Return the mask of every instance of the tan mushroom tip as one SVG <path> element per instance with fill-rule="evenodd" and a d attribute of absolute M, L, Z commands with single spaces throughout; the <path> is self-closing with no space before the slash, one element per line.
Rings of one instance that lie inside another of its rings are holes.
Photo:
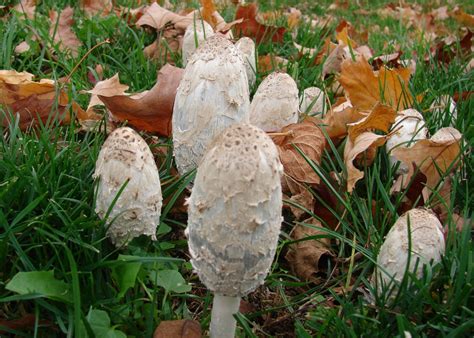
<path fill-rule="evenodd" d="M 111 133 L 101 148 L 93 177 L 98 179 L 98 189 L 95 209 L 100 218 L 104 219 L 110 207 L 114 205 L 107 219 L 111 222 L 107 231 L 107 235 L 116 246 L 126 245 L 130 240 L 141 235 L 147 235 L 155 239 L 156 229 L 160 219 L 162 202 L 162 197 L 159 173 L 152 154 L 148 146 L 141 136 L 132 129 L 124 126 L 115 130 Z M 118 199 L 113 203 L 119 193 Z"/>
<path fill-rule="evenodd" d="M 195 182 L 189 202 L 187 234 L 192 263 L 202 282 L 213 292 L 225 296 L 241 296 L 250 292 L 263 283 L 272 263 L 276 248 L 281 225 L 282 195 L 280 179 L 283 170 L 276 147 L 268 135 L 260 129 L 248 124 L 236 124 L 223 131 L 212 143 L 198 168 Z"/>

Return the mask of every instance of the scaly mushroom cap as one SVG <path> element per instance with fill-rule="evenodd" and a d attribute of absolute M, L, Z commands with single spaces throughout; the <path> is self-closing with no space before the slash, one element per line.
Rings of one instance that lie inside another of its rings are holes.
<path fill-rule="evenodd" d="M 162 201 L 162 195 L 159 174 L 152 154 L 146 142 L 132 128 L 124 127 L 115 130 L 111 133 L 100 150 L 93 177 L 99 179 L 95 211 L 103 219 L 123 185 L 130 180 L 114 205 L 109 217 L 113 222 L 108 229 L 107 234 L 116 246 L 124 245 L 134 238 L 144 234 L 150 236 L 155 240 L 156 228 L 160 220 Z"/>
<path fill-rule="evenodd" d="M 205 21 L 201 20 L 196 20 L 193 24 L 189 25 L 186 30 L 183 38 L 182 51 L 183 62 L 183 66 L 186 67 L 187 63 L 191 56 L 200 45 L 214 34 L 212 27 Z M 197 41 L 197 46 L 195 45 Z"/>
<path fill-rule="evenodd" d="M 389 137 L 385 145 L 388 153 L 396 147 L 404 147 L 408 148 L 414 144 L 418 140 L 427 138 L 428 131 L 425 126 L 425 122 L 423 116 L 419 112 L 414 109 L 407 109 L 400 112 L 396 119 L 392 127 L 392 130 L 398 130 Z M 409 171 L 405 164 L 401 163 L 396 172 L 399 174 Z M 392 167 L 397 163 L 397 159 L 393 156 L 390 155 L 389 159 Z"/>
<path fill-rule="evenodd" d="M 310 115 L 314 115 L 320 113 L 325 114 L 327 108 L 325 102 L 325 96 L 324 92 L 320 89 L 316 87 L 309 87 L 304 90 L 303 93 L 300 106 L 300 111 L 303 113 L 307 113 Z"/>
<path fill-rule="evenodd" d="M 242 37 L 236 42 L 235 47 L 242 53 L 243 59 L 245 63 L 246 71 L 249 83 L 249 87 L 254 87 L 256 80 L 256 61 L 255 48 L 255 44 L 253 40 L 247 37 Z"/>
<path fill-rule="evenodd" d="M 198 168 L 195 182 L 188 204 L 188 227 L 186 231 L 189 241 L 191 261 L 202 282 L 214 293 L 227 296 L 243 296 L 262 284 L 271 266 L 277 245 L 282 219 L 282 195 L 280 179 L 283 169 L 276 147 L 269 137 L 260 129 L 247 124 L 238 124 L 228 128 L 212 143 Z"/>
<path fill-rule="evenodd" d="M 201 46 L 196 51 L 192 56 L 186 68 L 176 95 L 172 120 L 174 151 L 177 167 L 180 174 L 184 174 L 197 167 L 206 149 L 212 140 L 227 127 L 237 122 L 248 122 L 249 110 L 249 94 L 248 81 L 243 60 L 241 54 L 230 41 L 220 34 L 216 34 L 211 37 Z"/>
<path fill-rule="evenodd" d="M 299 106 L 298 89 L 296 83 L 288 74 L 279 72 L 274 72 L 262 81 L 256 92 L 250 107 L 250 123 L 268 132 L 273 131 L 277 131 L 290 124 L 298 122 L 299 112 L 298 110 Z"/>
<path fill-rule="evenodd" d="M 414 272 L 419 279 L 423 272 L 423 265 L 429 264 L 432 260 L 434 265 L 439 262 L 445 250 L 445 242 L 440 221 L 433 213 L 425 209 L 412 209 L 400 217 L 395 223 L 388 233 L 377 258 L 377 265 L 383 268 L 390 275 L 388 275 L 381 269 L 377 269 L 376 272 L 378 291 L 380 293 L 382 289 L 382 285 L 393 285 L 391 278 L 392 275 L 396 281 L 400 282 L 403 278 L 407 266 L 409 254 L 409 244 L 408 221 L 410 226 L 411 240 L 411 251 L 409 271 Z M 419 261 L 415 271 L 415 267 L 419 258 Z"/>

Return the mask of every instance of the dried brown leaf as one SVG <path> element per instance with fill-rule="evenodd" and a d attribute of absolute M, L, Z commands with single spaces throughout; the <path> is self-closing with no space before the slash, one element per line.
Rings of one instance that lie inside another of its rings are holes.
<path fill-rule="evenodd" d="M 259 73 L 268 73 L 272 72 L 277 69 L 281 70 L 285 70 L 288 63 L 288 60 L 285 59 L 281 57 L 269 54 L 261 56 L 258 57 L 258 69 Z"/>
<path fill-rule="evenodd" d="M 129 86 L 121 84 L 120 82 L 118 73 L 113 76 L 113 77 L 99 82 L 95 85 L 93 89 L 84 92 L 87 93 L 92 94 L 87 110 L 94 106 L 99 105 L 103 105 L 103 103 L 98 96 L 101 95 L 107 97 L 122 95 L 128 95 L 124 93 L 128 90 Z"/>
<path fill-rule="evenodd" d="M 113 5 L 112 0 L 81 0 L 80 3 L 80 7 L 85 13 L 87 15 L 90 17 L 98 15 L 105 16 L 111 13 L 113 9 Z"/>
<path fill-rule="evenodd" d="M 413 103 L 413 99 L 408 88 L 408 84 L 411 72 L 408 68 L 390 69 L 383 67 L 378 72 L 374 72 L 363 56 L 356 61 L 346 60 L 342 63 L 339 81 L 344 88 L 353 106 L 362 110 L 371 110 L 378 101 L 389 105 L 398 110 L 402 110 L 411 107 Z"/>
<path fill-rule="evenodd" d="M 14 10 L 24 14 L 28 19 L 33 19 L 35 14 L 36 8 L 36 0 L 21 0 L 20 3 L 13 7 Z"/>
<path fill-rule="evenodd" d="M 326 140 L 322 132 L 317 124 L 319 120 L 309 117 L 302 122 L 288 125 L 281 130 L 281 134 L 287 134 L 283 136 L 273 136 L 272 139 L 277 146 L 280 154 L 280 159 L 284 168 L 284 173 L 296 181 L 309 184 L 319 184 L 320 178 L 294 146 L 298 147 L 303 153 L 317 165 L 319 165 L 326 144 Z"/>
<path fill-rule="evenodd" d="M 321 281 L 321 278 L 317 276 L 319 272 L 326 272 L 328 260 L 331 260 L 334 255 L 331 251 L 331 242 L 329 238 L 325 237 L 307 239 L 308 237 L 317 236 L 328 236 L 324 230 L 319 230 L 309 226 L 299 224 L 295 226 L 290 234 L 292 239 L 299 242 L 290 245 L 287 253 L 285 257 L 289 263 L 294 274 L 301 278 L 302 280 L 316 282 Z M 314 218 L 311 218 L 302 223 L 309 224 L 319 228 L 323 228 L 320 222 Z"/>
<path fill-rule="evenodd" d="M 51 24 L 49 34 L 53 39 L 54 43 L 59 45 L 59 49 L 65 49 L 70 51 L 72 56 L 75 57 L 78 55 L 79 48 L 82 44 L 81 42 L 71 28 L 74 23 L 74 19 L 73 18 L 74 12 L 73 8 L 68 6 L 62 10 L 59 14 L 53 10 L 49 12 L 49 15 Z"/>
<path fill-rule="evenodd" d="M 154 132 L 167 137 L 171 135 L 171 119 L 176 91 L 181 79 L 184 70 L 167 64 L 159 71 L 157 83 L 149 92 L 136 98 L 125 95 L 107 96 L 98 95 L 100 99 L 106 106 L 116 119 L 122 121 L 128 120 L 129 124 L 138 129 Z"/>
<path fill-rule="evenodd" d="M 144 26 L 146 25 L 154 28 L 157 30 L 162 30 L 165 26 L 170 25 L 179 30 L 184 32 L 188 25 L 193 23 L 193 16 L 185 16 L 174 13 L 162 7 L 155 2 L 149 6 L 145 12 L 136 23 L 137 26 Z"/>
<path fill-rule="evenodd" d="M 452 12 L 451 15 L 458 23 L 464 26 L 470 27 L 470 28 L 474 27 L 474 15 L 469 14 L 459 8 L 458 8 Z"/>
<path fill-rule="evenodd" d="M 38 122 L 38 118 L 45 124 L 51 116 L 56 117 L 63 123 L 67 123 L 71 120 L 68 111 L 70 109 L 78 116 L 86 113 L 74 102 L 70 102 L 66 92 L 58 87 L 57 83 L 51 80 L 44 79 L 39 82 L 32 81 L 32 74 L 26 73 L 18 73 L 14 71 L 0 71 L 0 106 L 6 110 L 11 112 L 19 117 L 19 125 L 22 130 L 34 125 Z M 8 125 L 9 119 L 8 115 L 1 121 L 4 126 Z"/>
<path fill-rule="evenodd" d="M 330 109 L 326 115 L 323 121 L 324 126 L 321 128 L 324 128 L 331 139 L 336 139 L 341 138 L 346 136 L 348 131 L 348 125 L 362 119 L 367 116 L 361 112 L 353 107 L 348 101 Z"/>
<path fill-rule="evenodd" d="M 394 122 L 397 115 L 397 113 L 392 107 L 378 103 L 377 103 L 370 113 L 365 117 L 358 121 L 357 122 L 348 124 L 348 134 L 352 142 L 361 134 L 366 131 L 371 131 L 378 130 L 387 133 Z"/>
<path fill-rule="evenodd" d="M 202 338 L 201 328 L 199 322 L 192 320 L 185 320 L 178 320 L 162 321 L 156 329 L 154 333 L 153 338 Z"/>
<path fill-rule="evenodd" d="M 409 148 L 399 147 L 392 150 L 392 155 L 398 160 L 403 162 L 410 169 L 404 178 L 405 186 L 406 186 L 415 172 L 413 164 L 427 177 L 426 187 L 423 191 L 423 195 L 426 201 L 432 190 L 436 188 L 442 177 L 450 171 L 455 169 L 460 161 L 461 149 L 461 143 L 462 135 L 457 129 L 450 127 L 439 129 L 430 139 L 425 139 L 417 141 L 413 146 Z"/>
<path fill-rule="evenodd" d="M 369 132 L 362 132 L 353 142 L 349 137 L 347 140 L 344 151 L 344 163 L 346 164 L 347 172 L 347 191 L 352 192 L 355 186 L 356 182 L 364 177 L 364 172 L 358 169 L 354 165 L 354 161 L 356 157 L 360 154 L 364 152 L 373 146 L 378 147 L 382 146 L 386 141 L 386 136 L 381 135 L 377 135 L 373 133 Z"/>
<path fill-rule="evenodd" d="M 248 5 L 239 5 L 236 11 L 235 20 L 243 19 L 243 22 L 235 25 L 234 27 L 235 33 L 237 37 L 246 36 L 255 39 L 257 43 L 270 40 L 273 42 L 282 42 L 284 34 L 287 30 L 283 27 L 267 26 L 257 21 L 258 9 L 257 4 L 253 3 Z"/>

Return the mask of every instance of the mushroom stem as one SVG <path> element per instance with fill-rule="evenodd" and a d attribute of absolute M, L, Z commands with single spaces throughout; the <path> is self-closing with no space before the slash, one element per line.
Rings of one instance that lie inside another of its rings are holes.
<path fill-rule="evenodd" d="M 240 301 L 241 297 L 237 296 L 226 296 L 215 294 L 214 297 L 212 310 L 211 314 L 210 337 L 213 338 L 235 338 L 236 322 L 233 315 L 239 311 Z"/>

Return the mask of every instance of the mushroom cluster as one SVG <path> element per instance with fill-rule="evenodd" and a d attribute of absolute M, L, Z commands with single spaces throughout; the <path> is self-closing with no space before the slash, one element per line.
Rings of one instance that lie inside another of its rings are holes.
<path fill-rule="evenodd" d="M 101 148 L 97 161 L 93 177 L 99 179 L 95 211 L 102 220 L 107 216 L 112 221 L 107 231 L 107 235 L 116 246 L 126 245 L 130 240 L 141 235 L 147 235 L 156 240 L 156 230 L 161 214 L 162 196 L 159 173 L 152 154 L 147 144 L 140 135 L 130 128 L 124 127 L 115 130 L 111 133 Z"/>
<path fill-rule="evenodd" d="M 172 118 L 174 153 L 178 171 L 182 175 L 197 167 L 206 149 L 212 140 L 227 127 L 238 122 L 248 122 L 249 114 L 249 91 L 247 75 L 242 55 L 233 44 L 221 34 L 215 34 L 196 50 L 189 61 L 177 91 Z"/>
<path fill-rule="evenodd" d="M 197 174 L 188 204 L 188 226 L 185 232 L 188 238 L 192 264 L 202 282 L 215 294 L 211 323 L 211 337 L 234 337 L 235 323 L 232 315 L 238 311 L 241 297 L 252 291 L 263 282 L 271 266 L 277 245 L 282 219 L 282 194 L 280 177 L 283 169 L 276 146 L 265 132 L 254 126 L 247 124 L 237 124 L 228 128 L 213 141 L 197 170 Z"/>

